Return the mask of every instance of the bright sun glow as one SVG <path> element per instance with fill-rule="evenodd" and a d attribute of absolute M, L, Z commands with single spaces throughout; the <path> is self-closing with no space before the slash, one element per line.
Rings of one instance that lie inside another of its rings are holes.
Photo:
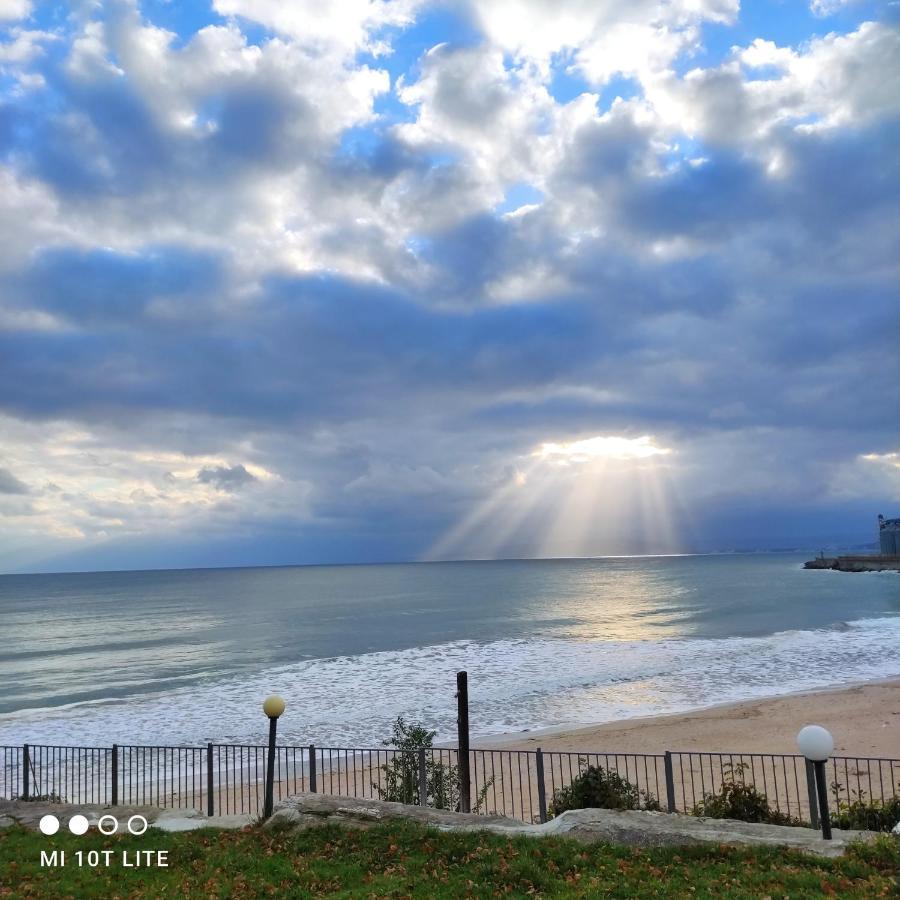
<path fill-rule="evenodd" d="M 614 459 L 618 460 L 641 459 L 670 453 L 672 449 L 656 446 L 652 436 L 645 435 L 640 437 L 631 439 L 619 436 L 601 436 L 565 443 L 543 443 L 533 455 L 543 459 L 554 459 L 563 464 L 588 462 L 599 459 Z"/>
<path fill-rule="evenodd" d="M 486 558 L 527 555 L 543 557 L 582 557 L 606 554 L 664 553 L 680 552 L 682 528 L 673 478 L 675 471 L 666 458 L 675 451 L 657 443 L 652 434 L 634 438 L 612 435 L 600 435 L 570 442 L 546 442 L 524 456 L 507 461 L 511 471 L 432 546 L 426 557 L 433 559 L 473 557 Z"/>

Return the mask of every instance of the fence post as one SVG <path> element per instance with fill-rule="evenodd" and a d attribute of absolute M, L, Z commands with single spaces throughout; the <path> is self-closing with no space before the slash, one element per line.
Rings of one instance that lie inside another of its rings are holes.
<path fill-rule="evenodd" d="M 418 770 L 419 792 L 419 805 L 426 808 L 428 804 L 428 797 L 426 757 L 426 752 L 424 748 L 419 748 L 418 753 Z"/>
<path fill-rule="evenodd" d="M 467 671 L 459 671 L 457 676 L 458 734 L 458 767 L 460 812 L 470 813 L 471 783 L 469 761 L 469 728 Z"/>
<path fill-rule="evenodd" d="M 315 747 L 312 743 L 309 747 L 309 788 L 310 792 L 317 792 L 316 765 L 316 758 Z"/>
<path fill-rule="evenodd" d="M 541 823 L 545 823 L 547 819 L 546 789 L 542 748 L 538 747 L 535 752 L 537 786 L 539 810 L 539 819 Z"/>
<path fill-rule="evenodd" d="M 22 788 L 22 800 L 29 800 L 29 785 L 30 763 L 29 745 L 27 743 L 23 745 L 23 765 Z"/>
<path fill-rule="evenodd" d="M 676 812 L 675 792 L 674 777 L 672 759 L 672 754 L 669 750 L 664 752 L 664 768 L 666 787 L 667 810 L 670 814 Z"/>
<path fill-rule="evenodd" d="M 818 829 L 820 825 L 818 810 L 818 803 L 816 790 L 815 771 L 813 762 L 805 758 L 805 767 L 811 827 L 814 829 Z"/>
<path fill-rule="evenodd" d="M 816 768 L 812 760 L 804 758 L 806 773 L 806 795 L 809 799 L 809 823 L 812 828 L 818 828 L 821 823 L 819 819 L 819 799 L 816 793 Z"/>
<path fill-rule="evenodd" d="M 213 774 L 213 744 L 208 741 L 206 754 L 207 756 L 207 813 L 210 817 L 214 815 Z"/>
<path fill-rule="evenodd" d="M 118 744 L 112 744 L 111 769 L 111 806 L 118 806 L 118 779 L 119 771 L 118 758 Z"/>

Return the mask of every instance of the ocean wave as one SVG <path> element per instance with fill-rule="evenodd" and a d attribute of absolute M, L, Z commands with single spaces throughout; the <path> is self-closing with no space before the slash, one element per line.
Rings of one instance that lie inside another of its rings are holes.
<path fill-rule="evenodd" d="M 455 732 L 455 672 L 469 671 L 471 727 L 476 736 L 577 725 L 683 711 L 712 705 L 900 675 L 900 616 L 852 621 L 835 628 L 782 632 L 764 637 L 594 641 L 548 638 L 484 642 L 460 641 L 401 650 L 300 661 L 247 675 L 199 683 L 154 694 L 93 700 L 61 707 L 25 710 L 0 717 L 0 744 L 51 743 L 65 744 L 255 742 L 264 737 L 265 723 L 259 704 L 268 693 L 279 692 L 288 704 L 279 729 L 284 742 L 376 747 L 389 734 L 391 721 L 399 714 L 437 729 L 439 739 L 451 739 Z"/>

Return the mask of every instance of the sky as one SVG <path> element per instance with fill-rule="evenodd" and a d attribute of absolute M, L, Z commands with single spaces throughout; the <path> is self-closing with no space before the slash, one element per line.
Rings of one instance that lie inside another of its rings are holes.
<path fill-rule="evenodd" d="M 0 0 L 0 572 L 720 551 L 871 543 L 877 513 L 900 515 L 900 265 L 900 3 L 857 0 L 503 0 L 435 3 L 424 0 L 213 0 L 209 2 Z"/>

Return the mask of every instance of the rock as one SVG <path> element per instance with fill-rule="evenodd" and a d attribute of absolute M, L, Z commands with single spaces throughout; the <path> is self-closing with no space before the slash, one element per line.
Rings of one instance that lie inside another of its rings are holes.
<path fill-rule="evenodd" d="M 805 569 L 834 569 L 837 565 L 837 558 L 832 558 L 819 557 L 812 560 L 807 561 L 803 564 Z"/>
<path fill-rule="evenodd" d="M 824 841 L 818 831 L 809 828 L 780 826 L 731 820 L 642 811 L 575 810 L 567 812 L 545 824 L 531 827 L 537 832 L 565 836 L 590 843 L 601 842 L 642 847 L 670 846 L 701 843 L 725 844 L 732 846 L 780 846 L 827 856 L 840 856 L 850 841 L 875 837 L 868 832 L 834 831 L 832 841 Z"/>
<path fill-rule="evenodd" d="M 364 827 L 388 821 L 405 820 L 439 828 L 452 827 L 456 830 L 482 830 L 488 825 L 504 828 L 526 827 L 522 822 L 505 816 L 493 815 L 466 814 L 379 800 L 329 796 L 316 793 L 300 793 L 276 804 L 272 817 L 265 823 L 265 827 L 281 827 L 287 825 L 347 824 L 357 827 Z"/>
<path fill-rule="evenodd" d="M 278 805 L 265 827 L 307 828 L 328 824 L 365 828 L 384 821 L 406 820 L 442 830 L 485 831 L 500 834 L 536 837 L 555 835 L 590 843 L 600 842 L 640 847 L 675 846 L 706 843 L 736 846 L 780 846 L 827 856 L 840 856 L 852 840 L 872 840 L 874 835 L 868 832 L 834 830 L 832 841 L 824 841 L 818 831 L 801 827 L 789 827 L 644 811 L 620 811 L 593 809 L 568 811 L 544 824 L 530 825 L 505 817 L 458 813 L 373 800 L 361 800 L 304 793 L 287 799 Z"/>
<path fill-rule="evenodd" d="M 900 822 L 898 822 L 893 828 L 891 833 L 896 835 L 900 835 Z"/>

